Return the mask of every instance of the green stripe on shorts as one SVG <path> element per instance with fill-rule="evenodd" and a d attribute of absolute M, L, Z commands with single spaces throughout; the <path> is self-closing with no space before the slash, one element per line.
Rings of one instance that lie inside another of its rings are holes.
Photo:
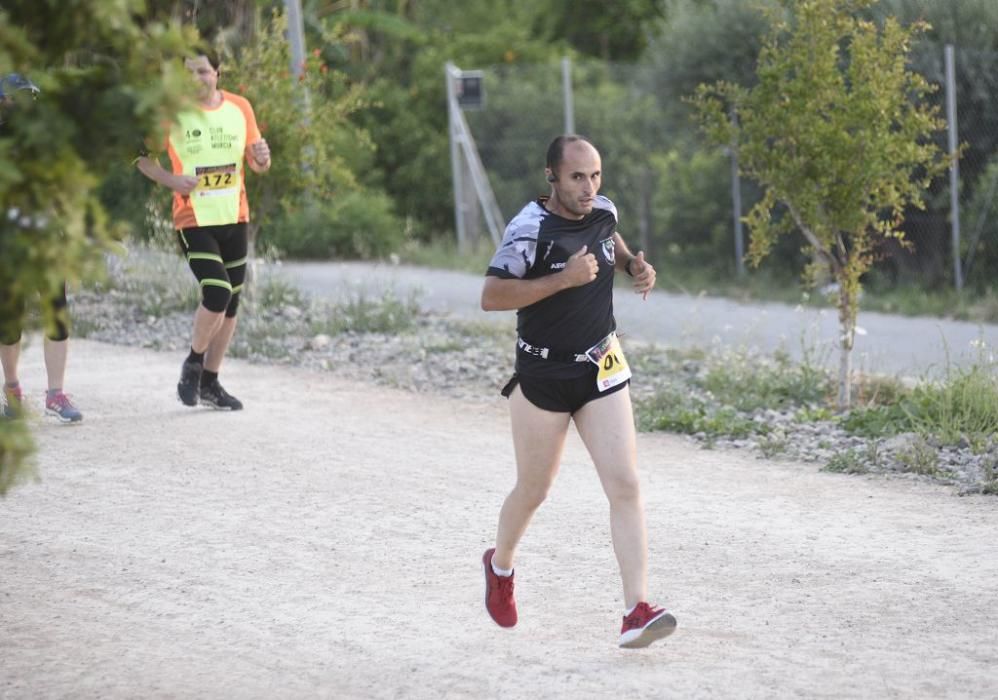
<path fill-rule="evenodd" d="M 248 258 L 244 257 L 234 261 L 226 262 L 224 266 L 228 269 L 234 268 L 246 264 L 247 259 Z"/>
<path fill-rule="evenodd" d="M 207 286 L 215 286 L 225 288 L 231 292 L 232 288 L 231 284 L 227 281 L 223 280 L 208 278 L 206 278 L 202 280 L 201 279 L 200 284 L 202 287 Z"/>
<path fill-rule="evenodd" d="M 223 263 L 222 259 L 219 255 L 211 253 L 194 252 L 188 253 L 187 257 L 188 261 L 197 260 L 205 260 Z"/>

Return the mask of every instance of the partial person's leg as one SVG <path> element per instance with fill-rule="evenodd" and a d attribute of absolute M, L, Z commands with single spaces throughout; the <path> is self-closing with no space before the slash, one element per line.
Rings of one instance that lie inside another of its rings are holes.
<path fill-rule="evenodd" d="M 610 506 L 611 536 L 622 579 L 625 605 L 628 610 L 641 601 L 647 601 L 647 542 L 644 510 L 636 464 L 636 437 L 629 388 L 624 388 L 609 395 L 590 401 L 573 415 L 577 429 L 593 460 Z"/>
<path fill-rule="evenodd" d="M 69 332 L 67 314 L 68 306 L 65 283 L 63 283 L 49 300 L 48 307 L 43 309 L 46 317 L 46 330 L 44 342 L 44 356 L 49 392 L 60 391 L 64 388 L 65 373 L 68 355 L 68 342 Z"/>
<path fill-rule="evenodd" d="M 20 350 L 20 340 L 10 344 L 0 344 L 0 365 L 2 363 L 5 385 L 9 387 L 15 387 L 19 385 L 18 369 Z"/>
<path fill-rule="evenodd" d="M 46 413 L 65 423 L 77 423 L 83 420 L 83 415 L 65 393 L 63 389 L 67 362 L 69 330 L 67 312 L 66 284 L 62 284 L 44 310 L 47 317 L 44 344 L 44 357 L 48 382 L 45 404 Z"/>
<path fill-rule="evenodd" d="M 216 373 L 220 371 L 221 365 L 235 331 L 237 318 L 222 315 L 204 354 L 205 358 L 204 363 L 205 370 Z"/>
<path fill-rule="evenodd" d="M 19 381 L 18 374 L 18 368 L 22 330 L 22 320 L 25 310 L 23 297 L 4 290 L 0 303 L 0 363 L 3 369 L 5 384 L 9 386 L 17 386 Z"/>
<path fill-rule="evenodd" d="M 0 301 L 0 363 L 4 373 L 3 400 L 3 417 L 14 418 L 19 415 L 23 407 L 23 394 L 19 382 L 18 369 L 21 346 L 21 321 L 24 310 L 24 302 L 22 297 L 16 297 L 12 294 L 4 294 L 5 298 Z"/>
<path fill-rule="evenodd" d="M 516 548 L 536 510 L 544 500 L 557 474 L 570 420 L 570 414 L 547 411 L 537 407 L 524 397 L 521 387 L 517 386 L 510 395 L 510 411 L 517 470 L 516 484 L 505 500 L 499 515 L 494 561 L 496 568 L 512 569 Z"/>
<path fill-rule="evenodd" d="M 191 349 L 196 353 L 206 355 L 210 352 L 212 342 L 224 324 L 224 312 L 207 309 L 202 301 L 195 313 L 192 329 Z"/>
<path fill-rule="evenodd" d="M 68 339 L 60 340 L 52 340 L 46 336 L 44 340 L 44 355 L 49 391 L 61 391 L 63 388 L 68 355 Z"/>

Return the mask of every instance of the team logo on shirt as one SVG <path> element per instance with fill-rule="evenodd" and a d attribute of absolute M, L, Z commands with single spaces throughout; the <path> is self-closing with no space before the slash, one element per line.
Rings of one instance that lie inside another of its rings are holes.
<path fill-rule="evenodd" d="M 615 262 L 615 254 L 613 237 L 602 240 L 601 243 L 602 251 L 605 259 L 609 265 L 613 266 Z"/>

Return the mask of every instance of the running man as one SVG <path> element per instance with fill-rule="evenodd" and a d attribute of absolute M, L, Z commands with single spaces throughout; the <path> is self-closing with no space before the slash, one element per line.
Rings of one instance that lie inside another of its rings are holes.
<path fill-rule="evenodd" d="M 192 271 L 201 288 L 202 299 L 194 318 L 190 353 L 183 363 L 177 390 L 181 402 L 191 407 L 200 403 L 220 409 L 241 410 L 243 404 L 224 389 L 217 379 L 221 364 L 235 330 L 237 309 L 246 273 L 249 211 L 244 179 L 244 158 L 254 172 L 265 173 L 271 166 L 270 150 L 259 131 L 251 104 L 240 96 L 218 89 L 219 66 L 218 56 L 205 54 L 185 60 L 185 65 L 200 84 L 199 100 L 196 108 L 179 114 L 176 123 L 171 126 L 165 146 L 173 169 L 169 172 L 147 154 L 138 159 L 138 168 L 146 177 L 173 190 L 173 218 L 178 237 Z"/>
<path fill-rule="evenodd" d="M 66 286 L 62 283 L 51 289 L 38 289 L 43 296 L 43 304 L 51 313 L 51 318 L 47 318 L 43 346 L 43 351 L 48 383 L 45 401 L 45 412 L 65 423 L 79 423 L 84 416 L 63 391 L 68 352 L 68 331 Z M 25 298 L 20 291 L 1 284 L 4 296 L 0 300 L 0 361 L 4 377 L 2 417 L 10 419 L 20 417 L 24 411 L 24 393 L 19 381 L 18 368 L 21 349 L 22 324 L 25 308 Z M 17 95 L 36 97 L 40 91 L 34 83 L 23 75 L 12 73 L 0 79 L 0 135 L 6 130 L 6 120 L 10 112 L 16 111 Z M 26 239 L 0 232 L 0 255 L 6 265 L 16 265 L 18 260 L 24 260 L 30 253 L 20 242 Z M 32 229 L 39 225 L 39 218 L 15 209 L 7 209 L 1 225 L 19 229 Z"/>
<path fill-rule="evenodd" d="M 598 194 L 602 178 L 601 158 L 595 147 L 582 136 L 558 136 L 548 147 L 545 170 L 551 194 L 526 205 L 508 225 L 499 247 L 489 265 L 480 304 L 485 311 L 517 309 L 517 344 L 515 374 L 501 392 L 509 401 L 517 474 L 516 484 L 501 508 L 495 546 L 485 551 L 482 561 L 486 580 L 486 608 L 497 625 L 510 628 L 518 622 L 513 583 L 515 551 L 535 511 L 543 502 L 556 476 L 569 426 L 573 421 L 592 459 L 609 502 L 612 542 L 622 578 L 625 611 L 618 645 L 631 648 L 643 647 L 672 633 L 677 620 L 665 610 L 649 605 L 647 591 L 647 549 L 644 511 L 636 465 L 636 435 L 628 386 L 631 373 L 615 333 L 612 298 L 615 269 L 632 276 L 635 291 L 646 297 L 655 285 L 656 272 L 641 252 L 633 256 L 617 231 L 617 211 L 612 201 Z"/>

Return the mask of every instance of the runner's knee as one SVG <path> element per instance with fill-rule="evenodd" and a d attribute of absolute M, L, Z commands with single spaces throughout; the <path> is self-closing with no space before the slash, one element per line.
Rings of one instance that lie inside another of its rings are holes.
<path fill-rule="evenodd" d="M 216 313 L 220 313 L 226 310 L 230 303 L 232 296 L 231 286 L 227 282 L 223 285 L 218 283 L 210 283 L 214 280 L 209 280 L 208 283 L 202 282 L 202 305 L 208 310 Z"/>
<path fill-rule="evenodd" d="M 0 345 L 16 345 L 21 339 L 21 332 L 20 327 L 14 324 L 4 325 L 3 329 L 0 333 Z"/>
<path fill-rule="evenodd" d="M 241 292 L 244 284 L 246 269 L 245 256 L 234 263 L 226 263 L 225 266 L 227 275 L 232 286 L 232 294 L 227 306 L 225 315 L 229 318 L 235 317 L 238 309 Z"/>
<path fill-rule="evenodd" d="M 51 323 L 47 325 L 46 332 L 46 336 L 49 340 L 58 342 L 67 340 L 69 337 L 69 331 L 68 326 L 61 316 L 57 316 Z"/>
<path fill-rule="evenodd" d="M 236 316 L 239 304 L 240 296 L 240 292 L 234 291 L 232 294 L 225 311 L 225 316 L 228 318 L 232 318 Z"/>
<path fill-rule="evenodd" d="M 522 503 L 527 506 L 534 509 L 538 507 L 545 501 L 553 483 L 553 479 L 548 481 L 538 480 L 532 480 L 528 481 L 520 480 L 516 483 L 515 489 Z"/>
<path fill-rule="evenodd" d="M 64 282 L 49 300 L 50 305 L 51 317 L 46 325 L 46 337 L 52 341 L 63 341 L 67 340 L 69 336 L 68 317 L 67 309 L 68 303 L 66 292 L 66 286 Z"/>
<path fill-rule="evenodd" d="M 636 471 L 632 469 L 626 470 L 621 469 L 619 473 L 602 477 L 604 491 L 611 504 L 634 502 L 640 499 L 640 483 Z"/>

